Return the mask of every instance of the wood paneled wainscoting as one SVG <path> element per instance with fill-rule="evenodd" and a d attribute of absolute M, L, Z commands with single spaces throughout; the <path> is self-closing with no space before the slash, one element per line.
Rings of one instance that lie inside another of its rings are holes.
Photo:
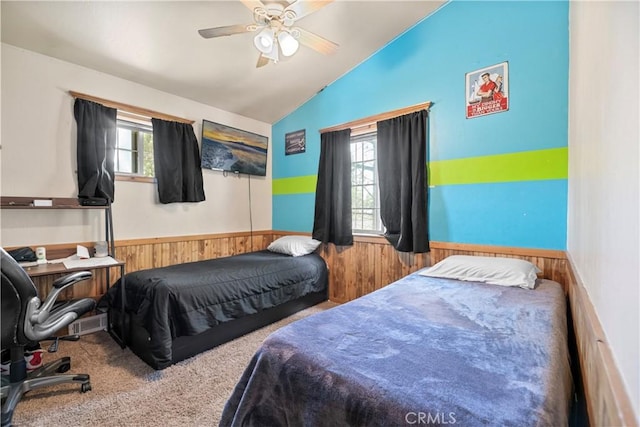
<path fill-rule="evenodd" d="M 337 247 L 333 244 L 321 246 L 320 252 L 330 268 L 330 300 L 339 303 L 347 302 L 381 288 L 411 273 L 434 264 L 448 256 L 457 254 L 466 255 L 504 256 L 528 260 L 537 265 L 542 271 L 542 277 L 557 281 L 566 287 L 566 261 L 564 251 L 506 247 L 438 242 L 430 242 L 431 252 L 418 254 L 397 252 L 384 237 L 374 236 L 354 236 L 354 245 L 347 247 Z M 274 231 L 275 238 L 288 234 L 297 234 L 280 231 Z"/>
<path fill-rule="evenodd" d="M 615 364 L 612 352 L 592 303 L 586 290 L 578 275 L 576 274 L 570 257 L 568 257 L 567 270 L 568 292 L 580 366 L 580 371 L 584 388 L 587 411 L 591 426 L 638 426 L 638 422 L 635 418 L 632 407 L 630 398 L 624 387 L 620 373 Z"/>
<path fill-rule="evenodd" d="M 557 251 L 437 242 L 431 242 L 431 253 L 418 254 L 397 252 L 382 236 L 355 236 L 353 247 L 337 247 L 331 244 L 323 246 L 318 250 L 330 268 L 330 299 L 335 302 L 342 303 L 352 300 L 381 288 L 409 274 L 439 261 L 450 255 L 461 254 L 517 257 L 531 261 L 543 269 L 543 277 L 558 281 L 564 285 L 566 281 L 566 262 L 563 251 Z M 310 235 L 306 233 L 264 230 L 263 231 L 226 233 L 188 236 L 178 236 L 115 241 L 115 258 L 125 262 L 125 272 L 129 272 L 232 255 L 264 249 L 276 238 L 286 235 Z M 106 270 L 95 270 L 93 279 L 80 283 L 66 291 L 64 298 L 92 297 L 97 299 L 106 292 Z M 45 245 L 49 259 L 62 258 L 75 252 L 76 243 Z M 60 276 L 39 277 L 34 280 L 41 296 L 46 296 L 50 288 L 51 282 Z M 111 284 L 118 278 L 119 270 L 115 268 L 110 270 Z M 84 246 L 92 250 L 93 242 L 79 242 Z"/>
<path fill-rule="evenodd" d="M 584 381 L 587 409 L 591 425 L 616 426 L 636 425 L 630 402 L 603 331 L 587 293 L 571 266 L 564 251 L 438 242 L 430 242 L 431 252 L 423 254 L 398 253 L 382 236 L 355 236 L 353 247 L 337 247 L 325 244 L 318 250 L 330 269 L 330 300 L 340 303 L 352 300 L 381 288 L 421 268 L 432 265 L 451 255 L 504 256 L 529 260 L 542 270 L 541 276 L 562 283 L 568 296 L 577 344 L 581 375 Z M 306 233 L 267 230 L 261 231 L 125 240 L 116 241 L 115 258 L 126 262 L 126 272 L 227 256 L 266 248 L 276 238 L 291 234 L 310 235 Z M 71 287 L 63 297 L 70 299 L 89 296 L 97 299 L 106 292 L 105 270 L 96 270 L 93 279 Z M 64 257 L 75 251 L 75 244 L 44 245 L 49 259 Z M 54 276 L 36 278 L 35 282 L 41 296 L 48 294 Z M 111 283 L 117 281 L 119 268 L 112 268 Z M 94 242 L 79 243 L 91 249 Z"/>
<path fill-rule="evenodd" d="M 269 231 L 240 232 L 203 235 L 124 240 L 116 241 L 114 258 L 125 262 L 125 273 L 146 269 L 227 256 L 264 249 L 273 241 L 273 232 Z M 78 283 L 63 292 L 62 299 L 69 299 L 87 297 L 98 299 L 107 291 L 106 270 L 94 270 L 92 279 Z M 46 247 L 48 259 L 64 258 L 76 252 L 76 243 L 66 244 L 36 245 Z M 64 274 L 35 277 L 34 282 L 42 299 L 46 296 L 50 291 L 52 282 Z M 114 283 L 119 277 L 119 268 L 111 268 L 110 273 L 110 284 Z M 81 242 L 79 243 L 92 251 L 94 242 Z M 14 248 L 5 248 L 9 250 Z"/>
<path fill-rule="evenodd" d="M 337 247 L 332 244 L 322 246 L 320 253 L 327 263 L 330 271 L 330 300 L 339 303 L 350 301 L 381 288 L 409 274 L 429 265 L 429 253 L 418 254 L 397 252 L 383 237 L 372 237 L 354 236 L 354 246 L 348 247 Z"/>
<path fill-rule="evenodd" d="M 169 237 L 145 239 L 122 240 L 116 241 L 116 258 L 126 262 L 126 273 L 151 268 L 162 267 L 177 264 L 217 258 L 265 249 L 273 239 L 272 231 L 254 231 L 253 233 L 243 232 L 203 235 Z"/>

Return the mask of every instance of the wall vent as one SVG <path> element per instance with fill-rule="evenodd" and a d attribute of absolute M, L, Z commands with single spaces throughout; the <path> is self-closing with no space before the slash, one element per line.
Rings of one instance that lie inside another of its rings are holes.
<path fill-rule="evenodd" d="M 107 330 L 107 314 L 105 313 L 94 315 L 95 316 L 85 317 L 81 318 L 69 324 L 68 329 L 70 335 L 83 335 L 103 330 Z"/>

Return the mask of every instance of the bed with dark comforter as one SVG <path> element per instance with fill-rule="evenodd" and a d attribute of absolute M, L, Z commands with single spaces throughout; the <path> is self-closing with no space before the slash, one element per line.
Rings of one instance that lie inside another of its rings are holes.
<path fill-rule="evenodd" d="M 465 426 L 493 425 L 500 426 L 566 426 L 572 385 L 568 359 L 565 296 L 559 283 L 541 279 L 534 290 L 428 277 L 414 273 L 374 293 L 283 327 L 267 338 L 244 372 L 223 411 L 220 426 L 378 426 L 455 424 Z"/>
<path fill-rule="evenodd" d="M 125 313 L 120 308 L 120 280 L 106 294 L 111 306 L 112 325 L 123 325 L 126 344 L 140 357 L 155 369 L 161 369 L 310 306 L 326 300 L 328 295 L 328 274 L 325 261 L 316 253 L 294 257 L 265 250 L 232 256 L 133 272 L 125 276 Z"/>

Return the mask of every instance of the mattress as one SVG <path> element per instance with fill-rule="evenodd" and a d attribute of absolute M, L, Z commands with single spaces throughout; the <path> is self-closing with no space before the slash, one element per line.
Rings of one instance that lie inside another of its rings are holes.
<path fill-rule="evenodd" d="M 258 350 L 236 386 L 223 411 L 220 426 L 302 425 L 327 426 L 377 426 L 431 424 L 526 426 L 567 425 L 571 388 L 567 335 L 565 296 L 559 283 L 541 279 L 534 290 L 426 277 L 414 273 L 382 289 L 353 301 L 288 325 L 269 336 Z"/>
<path fill-rule="evenodd" d="M 218 325 L 245 317 L 316 292 L 326 291 L 327 269 L 324 260 L 315 253 L 298 257 L 278 254 L 266 250 L 227 257 L 138 271 L 125 275 L 125 310 L 128 315 L 140 321 L 149 334 L 148 349 L 151 355 L 153 366 L 164 367 L 172 362 L 172 341 L 179 337 L 198 335 Z M 119 280 L 109 291 L 106 298 L 117 306 L 120 300 L 121 285 Z"/>

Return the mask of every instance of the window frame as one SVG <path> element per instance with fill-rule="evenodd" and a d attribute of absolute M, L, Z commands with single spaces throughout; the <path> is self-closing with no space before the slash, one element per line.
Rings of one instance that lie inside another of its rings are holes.
<path fill-rule="evenodd" d="M 350 136 L 350 150 L 353 144 L 361 143 L 373 139 L 373 148 L 374 154 L 372 160 L 358 159 L 351 158 L 351 190 L 353 195 L 354 187 L 361 187 L 363 195 L 365 186 L 374 185 L 374 207 L 372 208 L 374 216 L 373 220 L 378 229 L 373 229 L 355 228 L 356 220 L 356 209 L 361 210 L 360 214 L 363 215 L 364 207 L 354 208 L 354 201 L 352 196 L 351 218 L 352 224 L 352 233 L 355 235 L 381 236 L 386 232 L 380 216 L 381 209 L 380 206 L 380 199 L 378 175 L 377 148 L 377 131 L 375 127 L 370 127 L 364 132 L 359 132 Z M 360 184 L 354 182 L 354 164 L 362 164 L 362 174 L 364 174 L 364 164 L 371 161 L 374 162 L 372 184 L 365 184 L 363 178 Z"/>
<path fill-rule="evenodd" d="M 116 144 L 114 163 L 114 170 L 117 166 L 118 161 L 117 158 L 120 151 L 136 151 L 137 163 L 137 171 L 144 170 L 144 143 L 141 137 L 141 131 L 152 134 L 153 130 L 152 125 L 150 120 L 146 120 L 134 118 L 129 115 L 121 115 L 119 111 L 116 123 L 116 129 L 125 128 L 137 132 L 136 148 L 130 150 L 121 148 Z M 147 176 L 140 172 L 132 173 L 120 171 L 115 169 L 115 181 L 141 182 L 152 183 L 157 183 L 154 170 L 154 176 Z"/>

